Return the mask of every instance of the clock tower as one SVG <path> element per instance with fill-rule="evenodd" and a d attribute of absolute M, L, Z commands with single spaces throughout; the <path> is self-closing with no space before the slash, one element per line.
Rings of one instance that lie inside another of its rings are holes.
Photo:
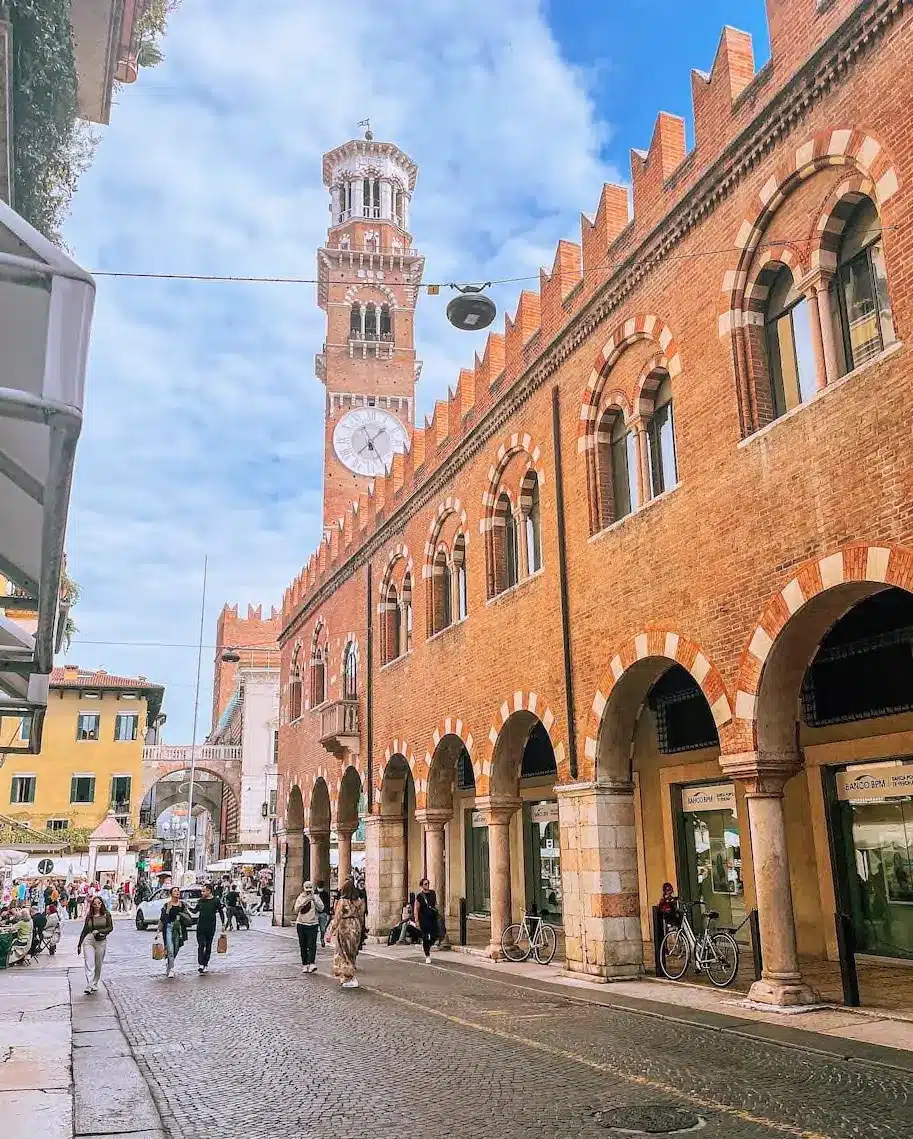
<path fill-rule="evenodd" d="M 411 198 L 417 175 L 417 165 L 393 143 L 375 141 L 369 129 L 363 138 L 346 142 L 323 157 L 323 180 L 331 194 L 331 222 L 325 246 L 318 251 L 318 301 L 328 317 L 324 349 L 316 358 L 316 375 L 326 386 L 325 423 L 324 530 L 341 519 L 348 505 L 390 466 L 394 453 L 409 447 L 415 412 L 415 387 L 421 367 L 414 350 L 414 313 L 425 260 L 411 246 L 409 227 Z"/>

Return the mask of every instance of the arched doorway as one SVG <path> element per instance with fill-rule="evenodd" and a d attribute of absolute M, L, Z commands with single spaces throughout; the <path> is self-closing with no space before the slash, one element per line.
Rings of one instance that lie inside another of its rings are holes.
<path fill-rule="evenodd" d="M 558 838 L 558 803 L 554 792 L 557 768 L 553 744 L 542 719 L 529 709 L 521 708 L 508 715 L 497 735 L 492 753 L 489 792 L 483 808 L 488 830 L 491 930 L 490 953 L 499 955 L 503 928 L 529 911 L 539 913 L 554 924 L 562 919 L 560 861 Z"/>
<path fill-rule="evenodd" d="M 446 920 L 456 911 L 456 898 L 465 897 L 470 914 L 485 914 L 486 936 L 489 905 L 487 827 L 474 827 L 475 780 L 470 756 L 462 737 L 446 731 L 435 745 L 429 764 L 424 808 L 416 812 L 423 827 L 426 872 Z M 473 840 L 484 833 L 484 848 L 477 849 Z M 465 862 L 460 856 L 464 850 Z"/>
<path fill-rule="evenodd" d="M 685 901 L 703 900 L 740 925 L 745 913 L 745 845 L 740 838 L 740 825 L 744 830 L 744 805 L 740 814 L 736 787 L 721 774 L 718 720 L 730 719 L 721 678 L 698 647 L 673 633 L 643 634 L 614 658 L 593 705 L 602 710 L 593 737 L 587 740 L 594 782 L 558 789 L 566 841 L 578 850 L 563 873 L 566 894 L 587 895 L 587 915 L 569 915 L 565 922 L 568 968 L 606 977 L 632 976 L 641 971 L 645 959 L 653 959 L 651 909 L 668 880 Z"/>
<path fill-rule="evenodd" d="M 359 832 L 360 823 L 361 803 L 363 792 L 361 776 L 354 767 L 350 766 L 345 769 L 340 785 L 338 797 L 336 829 L 338 848 L 337 879 L 340 886 L 351 875 L 353 862 L 352 853 L 354 836 Z M 360 838 L 360 846 L 364 844 L 363 834 Z"/>
<path fill-rule="evenodd" d="M 400 921 L 402 908 L 423 869 L 423 857 L 420 827 L 416 819 L 416 791 L 410 765 L 405 755 L 397 753 L 390 756 L 383 770 L 377 816 L 373 823 L 377 834 L 376 853 L 377 861 L 369 860 L 367 886 L 370 906 L 376 897 L 376 915 L 372 915 L 371 927 L 375 935 L 382 936 Z"/>
<path fill-rule="evenodd" d="M 764 979 L 752 991 L 756 999 L 793 999 L 797 1004 L 813 999 L 817 988 L 830 998 L 841 995 L 836 970 L 822 966 L 822 959 L 838 960 L 835 914 L 847 915 L 858 952 L 867 954 L 869 963 L 859 966 L 862 1003 L 898 1008 L 902 989 L 884 981 L 876 961 L 913 960 L 913 767 L 913 593 L 890 584 L 890 572 L 880 580 L 845 580 L 814 592 L 807 575 L 793 611 L 777 630 L 764 617 L 752 639 L 755 655 L 763 655 L 755 696 L 753 773 L 749 773 L 753 849 L 758 870 L 758 903 L 765 954 Z M 845 569 L 853 551 L 830 556 Z"/>
<path fill-rule="evenodd" d="M 198 766 L 194 772 L 192 795 L 192 821 L 188 824 L 188 805 L 191 790 L 189 768 L 172 770 L 151 784 L 143 799 L 140 810 L 140 826 L 154 834 L 153 865 L 156 851 L 161 862 L 161 871 L 176 875 L 182 875 L 187 833 L 190 829 L 189 870 L 203 873 L 209 863 L 229 854 L 237 844 L 240 824 L 240 806 L 233 787 L 216 772 Z"/>

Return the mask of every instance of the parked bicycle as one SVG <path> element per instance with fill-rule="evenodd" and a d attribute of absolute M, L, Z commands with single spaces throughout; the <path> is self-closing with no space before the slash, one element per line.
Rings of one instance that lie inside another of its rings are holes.
<path fill-rule="evenodd" d="M 533 914 L 527 914 L 521 922 L 509 925 L 503 932 L 501 938 L 501 949 L 506 959 L 512 962 L 522 962 L 528 960 L 532 954 L 540 965 L 548 965 L 556 952 L 557 940 L 555 929 L 540 917 Z"/>
<path fill-rule="evenodd" d="M 690 919 L 691 912 L 695 907 L 704 905 L 703 900 L 698 900 L 682 911 L 680 924 L 666 933 L 662 941 L 660 951 L 660 965 L 665 976 L 672 980 L 680 980 L 692 963 L 696 972 L 705 972 L 713 985 L 722 988 L 729 986 L 737 975 L 739 966 L 739 945 L 731 934 L 722 930 L 712 928 L 712 923 L 719 919 L 719 912 L 708 909 L 704 931 L 699 937 L 695 932 Z"/>

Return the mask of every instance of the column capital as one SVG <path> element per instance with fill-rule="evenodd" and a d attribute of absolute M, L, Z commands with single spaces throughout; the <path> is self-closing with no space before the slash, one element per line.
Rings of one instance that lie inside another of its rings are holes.
<path fill-rule="evenodd" d="M 812 269 L 808 273 L 795 283 L 796 290 L 806 295 L 813 291 L 819 293 L 827 291 L 835 274 L 833 270 L 819 266 Z"/>
<path fill-rule="evenodd" d="M 329 841 L 330 837 L 330 830 L 328 829 L 307 828 L 306 832 L 310 841 L 314 842 Z"/>
<path fill-rule="evenodd" d="M 425 808 L 415 811 L 415 817 L 418 822 L 423 824 L 429 830 L 442 830 L 451 820 L 453 816 L 453 812 L 446 809 Z"/>
<path fill-rule="evenodd" d="M 782 797 L 785 782 L 798 772 L 804 763 L 800 752 L 773 752 L 747 751 L 720 755 L 719 762 L 723 773 L 730 778 L 742 781 L 746 787 L 746 794 L 750 797 Z"/>
<path fill-rule="evenodd" d="M 487 825 L 508 823 L 522 804 L 522 799 L 502 795 L 477 797 L 475 801 L 475 809 L 483 811 Z"/>
<path fill-rule="evenodd" d="M 554 792 L 557 798 L 562 799 L 603 796 L 630 796 L 633 792 L 633 781 L 618 781 L 598 780 L 596 781 L 576 782 L 564 784 L 558 783 L 554 784 Z"/>
<path fill-rule="evenodd" d="M 345 823 L 336 825 L 335 830 L 339 838 L 351 838 L 352 836 L 358 828 L 358 823 Z"/>

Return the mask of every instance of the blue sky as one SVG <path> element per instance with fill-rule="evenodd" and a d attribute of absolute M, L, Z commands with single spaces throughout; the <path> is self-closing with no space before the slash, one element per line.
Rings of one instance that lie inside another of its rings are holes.
<path fill-rule="evenodd" d="M 356 133 L 356 122 L 370 114 L 378 137 L 397 141 L 421 167 L 412 213 L 415 243 L 426 253 L 426 280 L 475 280 L 532 273 L 551 265 L 558 238 L 579 239 L 579 212 L 595 210 L 602 181 L 628 181 L 630 147 L 647 147 L 659 109 L 690 116 L 690 69 L 709 70 L 724 23 L 753 32 L 758 66 L 768 57 L 763 0 L 602 0 L 391 0 L 328 5 L 322 0 L 187 0 L 171 19 L 163 64 L 119 92 L 93 164 L 80 183 L 64 236 L 80 264 L 92 269 L 312 277 L 328 218 L 320 164 L 321 154 Z M 196 656 L 192 646 L 197 638 L 203 558 L 210 555 L 205 641 L 210 645 L 223 601 L 273 605 L 320 539 L 323 389 L 312 370 L 325 330 L 313 286 L 260 286 L 100 279 L 68 542 L 71 568 L 81 587 L 70 663 L 147 676 L 166 685 L 167 740 L 190 740 Z M 433 408 L 481 342 L 447 325 L 444 295 L 420 300 L 416 341 L 425 366 L 418 394 L 420 415 Z M 200 736 L 207 730 L 213 649 L 205 649 Z M 497 290 L 498 303 L 513 309 L 519 286 Z"/>

